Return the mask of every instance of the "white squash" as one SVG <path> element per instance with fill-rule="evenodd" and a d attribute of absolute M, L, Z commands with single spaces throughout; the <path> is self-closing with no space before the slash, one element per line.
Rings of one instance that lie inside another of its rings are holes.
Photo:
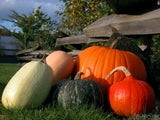
<path fill-rule="evenodd" d="M 48 95 L 52 85 L 53 77 L 51 68 L 45 63 L 43 63 L 39 61 L 31 61 L 23 66 L 11 79 L 6 86 L 3 92 L 2 97 L 2 103 L 5 108 L 20 109 L 31 107 L 36 107 L 40 105 L 44 102 Z"/>

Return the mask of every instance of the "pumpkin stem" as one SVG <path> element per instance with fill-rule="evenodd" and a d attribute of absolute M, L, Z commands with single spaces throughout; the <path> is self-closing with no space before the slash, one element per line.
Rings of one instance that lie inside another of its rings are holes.
<path fill-rule="evenodd" d="M 83 72 L 79 72 L 75 75 L 74 80 L 80 80 L 81 79 L 81 75 L 85 74 Z"/>
<path fill-rule="evenodd" d="M 126 77 L 131 75 L 131 73 L 127 68 L 123 66 L 118 66 L 120 67 L 117 67 L 111 71 L 105 79 L 106 81 L 114 72 L 121 71 L 119 70 L 123 71 Z"/>
<path fill-rule="evenodd" d="M 113 42 L 109 48 L 114 49 L 117 45 L 117 44 L 122 38 L 121 37 L 117 37 L 117 39 L 113 41 Z"/>
<path fill-rule="evenodd" d="M 44 54 L 40 61 L 40 62 L 44 62 L 45 64 L 46 60 L 45 62 L 46 55 Z"/>
<path fill-rule="evenodd" d="M 43 55 L 43 56 L 40 61 L 41 62 L 47 63 L 46 62 L 46 60 L 45 59 L 47 55 L 46 55 L 49 50 L 46 50 L 44 54 Z"/>

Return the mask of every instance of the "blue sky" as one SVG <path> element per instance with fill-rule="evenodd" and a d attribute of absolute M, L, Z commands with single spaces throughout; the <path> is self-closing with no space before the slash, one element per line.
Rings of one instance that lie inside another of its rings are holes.
<path fill-rule="evenodd" d="M 5 26 L 6 27 L 10 29 L 13 29 L 12 24 L 2 20 L 4 18 L 9 18 L 8 15 L 12 13 L 10 10 L 13 10 L 20 14 L 24 14 L 29 15 L 29 13 L 31 13 L 34 8 L 39 8 L 37 7 L 41 5 L 41 10 L 47 13 L 49 17 L 55 18 L 54 17 L 54 11 L 58 10 L 63 3 L 58 0 L 0 0 L 0 24 Z"/>

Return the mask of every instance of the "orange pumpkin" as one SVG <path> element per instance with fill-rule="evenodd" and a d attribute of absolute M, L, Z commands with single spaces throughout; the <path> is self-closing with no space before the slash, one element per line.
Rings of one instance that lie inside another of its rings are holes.
<path fill-rule="evenodd" d="M 93 47 L 89 47 L 82 51 L 77 57 L 75 64 L 76 65 L 75 68 L 76 73 L 79 71 L 83 72 L 85 74 L 81 76 L 81 79 L 88 79 L 96 81 L 99 83 L 107 90 L 109 86 L 115 83 L 124 79 L 125 77 L 124 73 L 121 71 L 119 71 L 113 75 L 106 81 L 105 78 L 109 73 L 111 70 L 118 66 L 124 66 L 131 71 L 132 75 L 136 78 L 145 81 L 146 79 L 146 70 L 144 64 L 140 58 L 136 55 L 133 53 L 126 51 L 125 51 L 114 49 L 104 47 L 96 46 L 91 46 Z"/>
<path fill-rule="evenodd" d="M 126 67 L 121 66 L 114 69 L 111 72 L 108 76 L 107 78 L 115 72 L 121 70 L 125 73 L 126 76 L 123 80 L 112 85 L 111 86 L 108 93 L 109 95 L 109 99 L 110 105 L 112 109 L 117 115 L 122 116 L 126 116 L 128 117 L 133 116 L 137 114 L 141 114 L 151 112 L 155 104 L 155 94 L 151 86 L 145 82 L 143 81 L 138 80 L 133 77 Z"/>
<path fill-rule="evenodd" d="M 63 51 L 59 50 L 57 51 L 55 51 L 50 54 L 46 57 L 46 63 L 52 68 L 53 76 L 53 85 L 57 83 L 59 81 L 68 77 L 70 77 L 68 76 L 72 73 L 74 66 L 74 62 L 71 55 L 70 55 Z"/>

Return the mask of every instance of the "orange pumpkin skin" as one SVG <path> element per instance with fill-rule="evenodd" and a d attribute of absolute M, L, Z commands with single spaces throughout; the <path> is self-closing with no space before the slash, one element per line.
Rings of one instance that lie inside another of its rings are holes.
<path fill-rule="evenodd" d="M 63 51 L 59 50 L 57 51 L 55 51 L 50 54 L 46 57 L 46 63 L 52 68 L 53 74 L 53 85 L 57 83 L 59 81 L 68 77 L 70 77 L 68 76 L 72 73 L 74 66 L 74 62 L 71 55 L 70 55 Z"/>
<path fill-rule="evenodd" d="M 105 78 L 109 73 L 111 70 L 118 66 L 123 66 L 127 67 L 134 77 L 141 80 L 145 81 L 146 79 L 146 70 L 144 64 L 140 58 L 136 55 L 130 52 L 126 51 L 119 50 L 107 48 L 105 47 L 95 46 L 91 46 L 93 47 L 89 47 L 82 51 L 77 57 L 75 64 L 76 65 L 75 68 L 76 73 L 79 71 L 83 72 L 85 74 L 81 76 L 81 79 L 88 79 L 93 80 L 99 83 L 107 90 L 108 90 L 109 86 L 115 83 L 124 79 L 125 77 L 124 73 L 122 71 L 118 71 L 107 80 L 105 80 Z"/>
<path fill-rule="evenodd" d="M 133 116 L 137 114 L 141 114 L 151 112 L 155 104 L 155 95 L 153 90 L 147 83 L 143 81 L 137 80 L 132 76 L 128 76 L 123 80 L 114 84 L 110 87 L 108 92 L 109 96 L 109 99 L 110 105 L 112 109 L 117 115 L 122 116 L 126 116 L 128 117 Z"/>

